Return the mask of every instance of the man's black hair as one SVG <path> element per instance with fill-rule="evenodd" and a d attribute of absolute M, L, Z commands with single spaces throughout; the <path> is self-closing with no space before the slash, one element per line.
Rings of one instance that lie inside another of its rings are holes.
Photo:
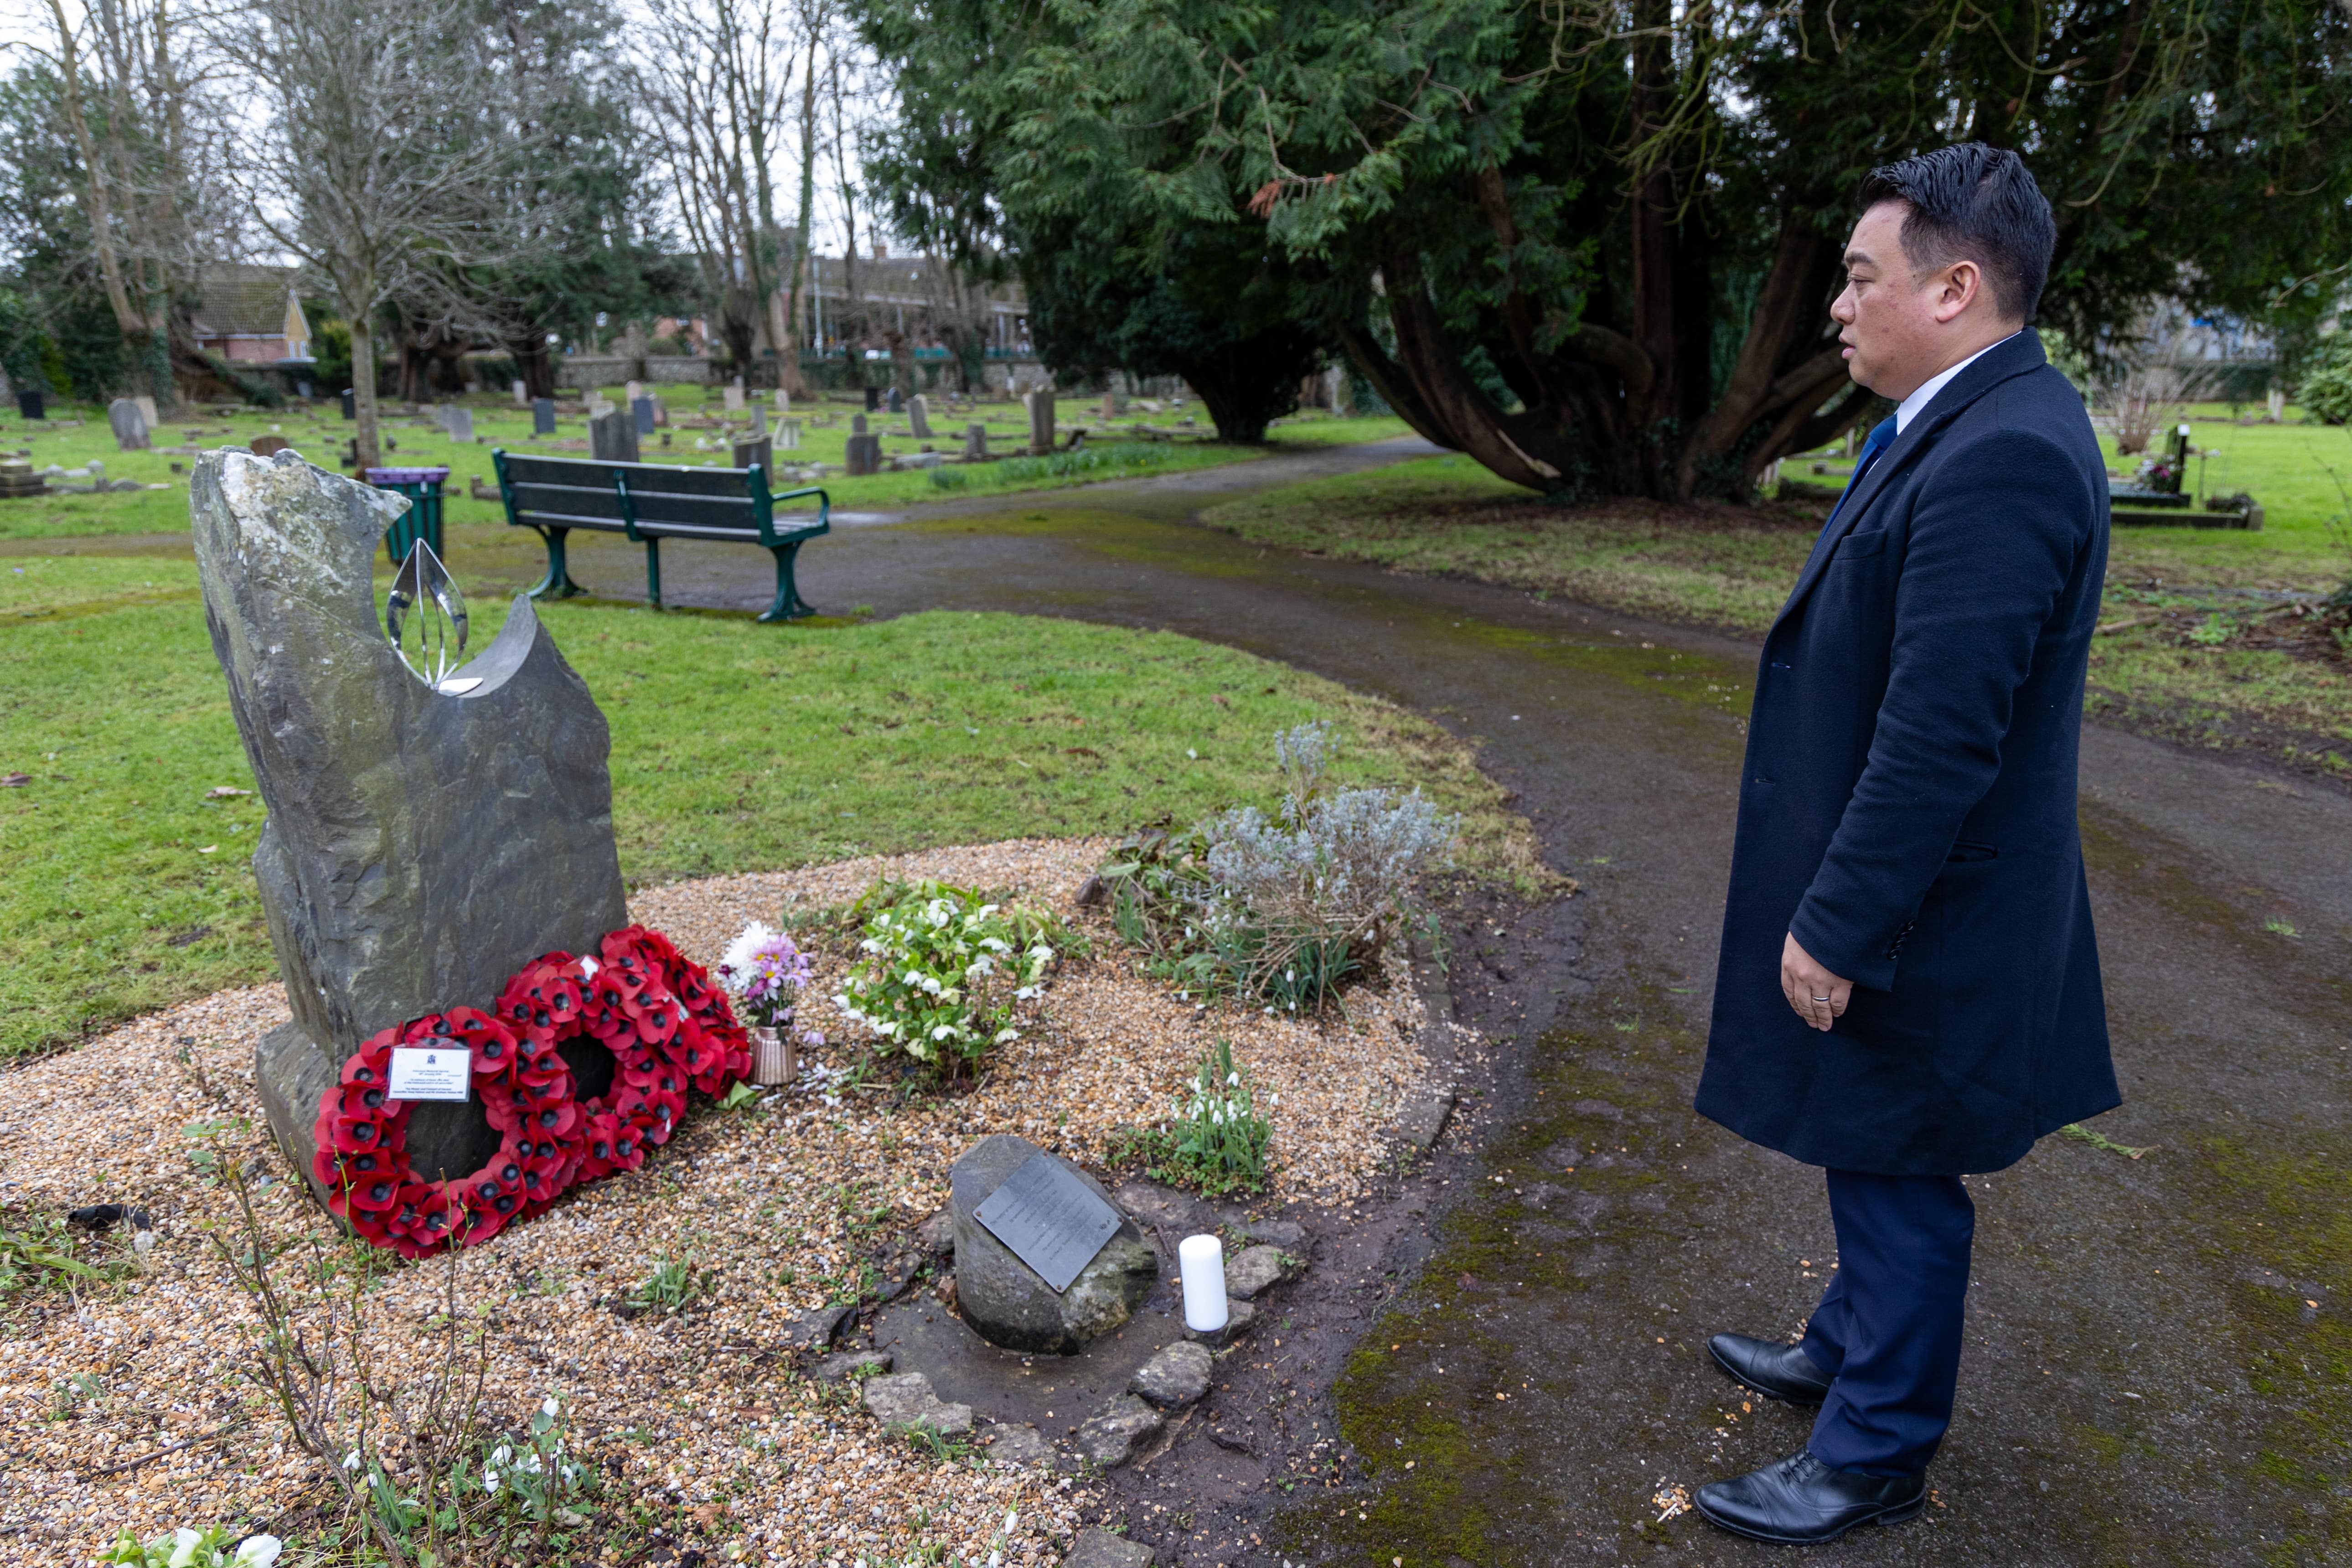
<path fill-rule="evenodd" d="M 1863 212 L 1885 200 L 1902 201 L 1908 209 L 1899 234 L 1905 254 L 1916 271 L 1928 271 L 1966 258 L 1983 268 L 1995 303 L 2005 317 L 2031 322 L 2045 284 L 2056 238 L 2053 211 L 2021 159 L 2012 151 L 1970 142 L 1950 145 L 1872 170 L 1861 184 L 1857 200 Z"/>

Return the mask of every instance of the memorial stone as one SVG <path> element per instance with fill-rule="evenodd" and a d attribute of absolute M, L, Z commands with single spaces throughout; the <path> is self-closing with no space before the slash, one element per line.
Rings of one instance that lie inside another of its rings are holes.
<path fill-rule="evenodd" d="M 1058 1292 L 982 1221 L 977 1212 L 1042 1151 L 1015 1134 L 997 1134 L 983 1140 L 955 1163 L 950 1173 L 958 1303 L 965 1318 L 982 1337 L 1001 1346 L 1023 1352 L 1072 1353 L 1128 1321 L 1158 1279 L 1159 1258 L 1133 1220 L 1118 1211 L 1109 1194 L 1084 1171 L 1047 1154 L 1058 1179 L 1070 1180 L 1110 1210 L 1117 1223 L 1065 1289 Z"/>
<path fill-rule="evenodd" d="M 756 467 L 761 468 L 772 479 L 774 471 L 772 443 L 768 437 L 762 436 L 734 441 L 731 449 L 731 466 L 740 470 Z"/>
<path fill-rule="evenodd" d="M 934 433 L 929 421 L 929 405 L 927 397 L 922 395 L 918 395 L 909 400 L 908 408 L 912 434 L 918 438 L 930 439 Z"/>
<path fill-rule="evenodd" d="M 340 404 L 341 417 L 346 420 L 355 420 L 357 416 L 356 395 L 354 389 L 345 388 L 340 395 Z"/>
<path fill-rule="evenodd" d="M 297 382 L 297 395 L 306 403 L 314 396 L 314 384 L 307 380 Z"/>
<path fill-rule="evenodd" d="M 17 392 L 17 403 L 20 418 L 28 421 L 42 421 L 46 419 L 45 404 L 45 395 L 39 390 L 27 389 Z"/>
<path fill-rule="evenodd" d="M 846 472 L 853 477 L 869 476 L 879 472 L 881 464 L 881 441 L 878 436 L 853 433 L 845 443 L 845 464 Z"/>
<path fill-rule="evenodd" d="M 887 395 L 887 411 L 894 416 L 905 411 L 905 397 L 900 388 L 895 384 L 888 388 Z"/>
<path fill-rule="evenodd" d="M 608 726 L 584 686 L 520 596 L 493 643 L 436 689 L 412 671 L 384 636 L 371 562 L 407 500 L 311 466 L 289 450 L 268 458 L 221 447 L 201 457 L 192 483 L 192 536 L 211 639 L 267 816 L 251 864 L 294 1017 L 257 1045 L 257 1080 L 270 1127 L 295 1168 L 310 1178 L 317 1107 L 350 1054 L 378 1030 L 461 1004 L 486 1005 L 522 964 L 550 950 L 584 951 L 628 919 L 612 827 Z M 417 1105 L 407 1127 L 406 1150 L 421 1175 L 475 1171 L 499 1143 L 477 1102 Z"/>
<path fill-rule="evenodd" d="M 985 425 L 979 423 L 967 424 L 964 433 L 964 456 L 967 459 L 984 458 L 988 456 L 988 434 Z"/>
<path fill-rule="evenodd" d="M 148 426 L 136 403 L 129 398 L 117 398 L 109 405 L 109 420 L 120 451 L 152 449 Z"/>
<path fill-rule="evenodd" d="M 1031 454 L 1037 456 L 1050 455 L 1055 445 L 1054 396 L 1051 388 L 1041 388 L 1025 395 L 1024 400 L 1029 416 Z"/>
<path fill-rule="evenodd" d="M 605 410 L 592 416 L 590 422 L 591 456 L 593 460 L 633 463 L 640 461 L 636 427 L 631 416 L 624 411 L 607 406 Z"/>
<path fill-rule="evenodd" d="M 630 405 L 637 432 L 641 436 L 653 434 L 656 427 L 655 399 L 637 393 L 631 397 Z"/>
<path fill-rule="evenodd" d="M 145 422 L 146 427 L 151 434 L 159 428 L 161 423 L 153 397 L 146 395 L 137 395 L 131 399 L 138 407 Z"/>
<path fill-rule="evenodd" d="M 293 444 L 280 435 L 268 434 L 257 437 L 249 446 L 256 458 L 267 458 L 291 448 Z"/>
<path fill-rule="evenodd" d="M 780 387 L 773 395 L 774 408 L 779 416 L 788 416 L 791 413 L 791 396 L 788 391 Z"/>
<path fill-rule="evenodd" d="M 742 381 L 739 378 L 726 384 L 723 393 L 724 410 L 730 413 L 740 412 L 745 407 L 745 390 Z"/>
<path fill-rule="evenodd" d="M 880 389 L 870 385 L 864 388 L 864 399 L 865 410 L 868 415 L 879 411 L 881 405 L 880 397 Z"/>
<path fill-rule="evenodd" d="M 556 407 L 552 398 L 539 398 L 531 401 L 533 419 L 533 435 L 538 436 L 552 436 L 556 431 Z"/>
<path fill-rule="evenodd" d="M 1118 401 L 1115 392 L 1107 389 L 1102 395 L 1100 418 L 1107 423 L 1115 419 L 1118 415 Z"/>
<path fill-rule="evenodd" d="M 624 404 L 632 405 L 645 395 L 642 384 L 635 380 L 629 380 L 625 384 L 625 392 Z"/>
<path fill-rule="evenodd" d="M 852 419 L 851 426 L 852 435 L 863 436 L 868 433 L 868 419 L 866 414 L 855 414 Z"/>
<path fill-rule="evenodd" d="M 512 381 L 511 389 L 515 405 L 519 407 L 529 406 L 531 402 L 527 383 L 520 379 Z"/>
<path fill-rule="evenodd" d="M 787 450 L 797 450 L 801 447 L 803 421 L 799 418 L 779 418 L 774 435 L 774 444 L 778 448 Z"/>
<path fill-rule="evenodd" d="M 441 417 L 443 426 L 451 442 L 463 445 L 470 445 L 476 442 L 473 416 L 470 407 L 453 404 L 442 405 Z"/>

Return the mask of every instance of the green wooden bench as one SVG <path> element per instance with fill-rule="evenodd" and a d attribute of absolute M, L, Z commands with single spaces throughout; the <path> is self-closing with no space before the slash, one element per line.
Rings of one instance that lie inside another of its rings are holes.
<path fill-rule="evenodd" d="M 508 524 L 531 528 L 547 544 L 548 571 L 530 596 L 563 598 L 584 593 L 568 575 L 564 541 L 572 528 L 620 533 L 646 549 L 648 603 L 661 608 L 659 543 L 665 537 L 750 543 L 771 550 L 776 561 L 777 590 L 773 604 L 757 618 L 762 622 L 782 621 L 816 613 L 798 595 L 794 577 L 796 554 L 804 542 L 830 531 L 828 494 L 815 488 L 770 493 L 764 468 L 726 469 L 544 457 L 498 450 L 492 454 Z M 817 501 L 813 525 L 801 517 L 777 518 L 776 504 L 810 497 Z"/>

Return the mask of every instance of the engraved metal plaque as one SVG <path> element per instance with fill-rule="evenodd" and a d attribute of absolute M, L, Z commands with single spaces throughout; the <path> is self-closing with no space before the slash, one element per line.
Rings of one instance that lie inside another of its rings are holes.
<path fill-rule="evenodd" d="M 1122 1224 L 1119 1215 L 1058 1160 L 1040 1152 L 1024 1163 L 972 1212 L 975 1218 L 1058 1293 L 1064 1292 Z"/>

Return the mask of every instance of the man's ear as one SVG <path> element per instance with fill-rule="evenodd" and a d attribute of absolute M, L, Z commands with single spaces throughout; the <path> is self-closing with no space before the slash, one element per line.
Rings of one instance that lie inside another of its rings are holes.
<path fill-rule="evenodd" d="M 1931 305 L 1931 316 L 1939 324 L 1948 324 L 1971 306 L 1984 290 L 1986 283 L 1981 268 L 1973 260 L 1962 259 L 1946 268 L 1935 284 L 1936 297 Z"/>

